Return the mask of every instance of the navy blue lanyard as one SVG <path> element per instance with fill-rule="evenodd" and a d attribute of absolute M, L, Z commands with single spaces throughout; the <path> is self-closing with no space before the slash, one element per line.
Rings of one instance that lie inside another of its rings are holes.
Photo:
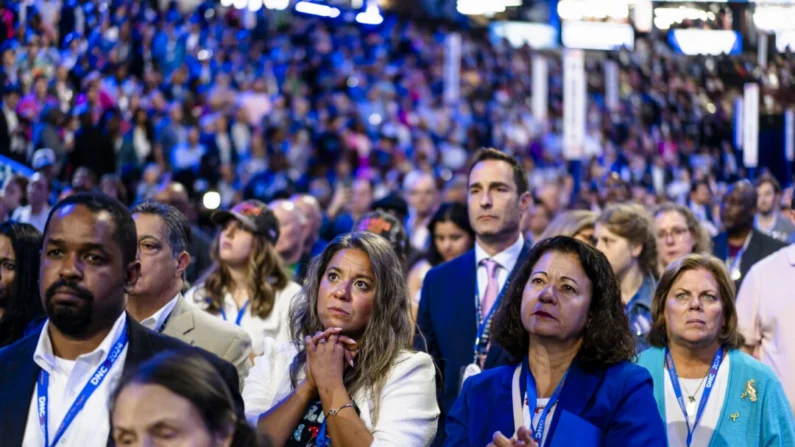
<path fill-rule="evenodd" d="M 59 441 L 91 396 L 102 383 L 109 373 L 118 358 L 128 343 L 128 336 L 125 323 L 120 336 L 113 345 L 106 358 L 90 378 L 67 411 L 50 444 L 49 440 L 48 406 L 49 402 L 48 392 L 49 380 L 49 373 L 42 369 L 39 375 L 37 390 L 37 400 L 39 420 L 44 436 L 44 447 L 56 446 Z"/>
<path fill-rule="evenodd" d="M 173 308 L 171 312 L 169 314 L 163 321 L 159 328 L 157 329 L 158 333 L 162 333 L 164 331 L 167 324 L 173 312 Z"/>
<path fill-rule="evenodd" d="M 537 426 L 533 428 L 533 417 L 536 411 L 537 399 L 537 393 L 535 380 L 528 366 L 525 372 L 526 378 L 526 401 L 529 411 L 529 420 L 530 428 L 533 433 L 534 440 L 540 445 L 543 435 L 545 425 L 549 412 L 559 399 L 561 393 L 569 371 L 567 370 L 554 390 L 540 416 Z"/>
<path fill-rule="evenodd" d="M 476 312 L 477 332 L 474 347 L 474 362 L 477 363 L 479 354 L 484 354 L 490 338 L 490 327 L 492 318 L 495 312 L 498 308 L 504 294 L 508 288 L 510 281 L 510 271 L 508 277 L 486 317 L 482 319 L 482 312 L 479 291 L 479 285 L 477 279 L 477 269 L 476 271 L 475 306 Z"/>
<path fill-rule="evenodd" d="M 695 419 L 692 428 L 691 428 L 679 382 L 674 362 L 669 350 L 666 348 L 665 360 L 667 368 L 676 398 L 680 408 L 683 413 L 687 429 L 687 446 L 689 447 L 691 443 L 693 434 L 700 420 L 712 389 L 723 357 L 724 351 L 722 345 L 715 354 L 709 373 L 706 379 L 702 396 L 699 403 Z"/>
<path fill-rule="evenodd" d="M 249 303 L 248 299 L 239 310 L 236 318 L 235 323 L 237 326 L 241 326 L 241 322 Z M 222 306 L 220 309 L 220 313 L 223 320 L 228 321 L 227 316 Z"/>

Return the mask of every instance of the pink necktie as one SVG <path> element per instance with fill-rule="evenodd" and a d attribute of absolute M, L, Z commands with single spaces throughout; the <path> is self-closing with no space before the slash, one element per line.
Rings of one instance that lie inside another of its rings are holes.
<path fill-rule="evenodd" d="M 497 298 L 498 292 L 498 283 L 496 274 L 499 264 L 495 261 L 491 259 L 485 259 L 480 262 L 487 268 L 488 281 L 485 292 L 481 302 L 481 309 L 482 317 L 485 319 Z"/>

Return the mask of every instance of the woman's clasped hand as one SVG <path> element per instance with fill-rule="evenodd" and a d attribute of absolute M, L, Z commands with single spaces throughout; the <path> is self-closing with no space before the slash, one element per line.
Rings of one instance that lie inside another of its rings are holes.
<path fill-rule="evenodd" d="M 328 389 L 338 386 L 344 387 L 343 377 L 346 366 L 353 367 L 358 350 L 358 345 L 356 341 L 349 337 L 341 334 L 342 328 L 335 327 L 320 331 L 311 337 L 304 337 L 307 351 L 307 369 L 306 382 L 315 390 L 324 387 Z"/>
<path fill-rule="evenodd" d="M 520 427 L 516 434 L 513 438 L 508 438 L 499 431 L 494 434 L 492 443 L 486 447 L 538 447 L 538 443 L 533 439 L 532 432 L 526 427 Z"/>

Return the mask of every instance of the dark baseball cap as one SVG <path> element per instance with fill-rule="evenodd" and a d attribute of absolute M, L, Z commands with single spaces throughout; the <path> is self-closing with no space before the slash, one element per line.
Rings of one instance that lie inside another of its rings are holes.
<path fill-rule="evenodd" d="M 265 203 L 257 200 L 247 200 L 238 204 L 230 210 L 221 210 L 214 212 L 211 216 L 211 221 L 217 225 L 225 225 L 230 219 L 234 219 L 240 222 L 243 227 L 255 234 L 264 236 L 274 245 L 278 239 L 280 232 L 280 228 L 278 220 L 272 210 L 269 209 Z"/>

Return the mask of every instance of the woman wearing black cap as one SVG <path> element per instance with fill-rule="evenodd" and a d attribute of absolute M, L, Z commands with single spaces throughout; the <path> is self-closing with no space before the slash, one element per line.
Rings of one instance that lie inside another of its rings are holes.
<path fill-rule="evenodd" d="M 211 220 L 222 228 L 215 238 L 211 252 L 215 265 L 198 285 L 188 291 L 186 297 L 193 300 L 211 314 L 240 326 L 248 332 L 252 339 L 252 350 L 255 355 L 260 355 L 263 351 L 265 337 L 273 338 L 278 342 L 290 341 L 288 313 L 291 303 L 300 291 L 300 286 L 289 279 L 274 248 L 279 236 L 279 223 L 272 211 L 262 201 L 248 200 L 237 205 L 232 210 L 214 212 Z"/>

